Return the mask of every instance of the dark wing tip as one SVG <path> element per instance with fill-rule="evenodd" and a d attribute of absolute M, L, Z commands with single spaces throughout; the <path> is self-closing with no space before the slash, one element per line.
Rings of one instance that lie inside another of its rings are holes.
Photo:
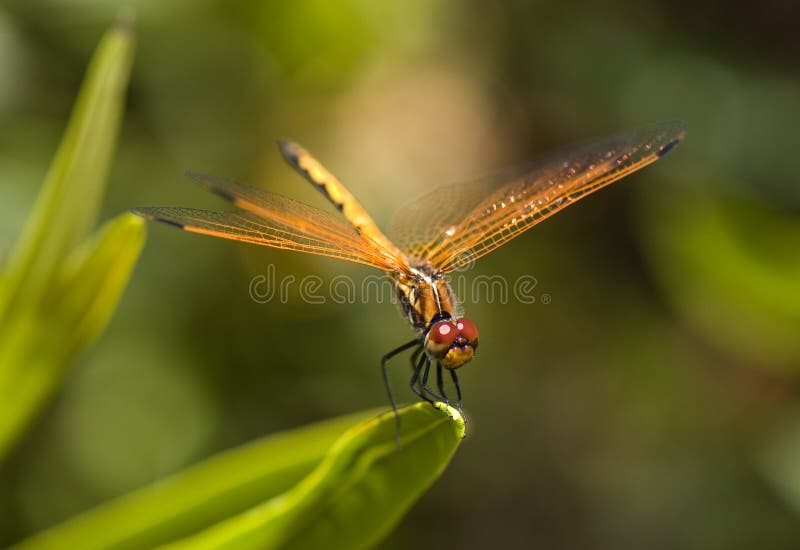
<path fill-rule="evenodd" d="M 673 149 L 682 141 L 678 138 L 672 140 L 666 144 L 660 147 L 656 153 L 657 157 L 660 158 L 664 156 Z"/>
<path fill-rule="evenodd" d="M 243 186 L 240 182 L 230 179 L 214 176 L 191 170 L 188 170 L 184 172 L 186 178 L 191 180 L 201 187 L 233 203 L 237 200 L 235 194 L 231 192 L 228 187 Z"/>
<path fill-rule="evenodd" d="M 165 210 L 169 210 L 167 208 L 157 207 L 137 207 L 130 209 L 132 213 L 141 217 L 149 221 L 156 221 L 177 227 L 181 229 L 185 229 L 185 225 L 170 218 L 165 215 Z"/>
<path fill-rule="evenodd" d="M 301 153 L 302 149 L 298 144 L 288 139 L 282 139 L 278 141 L 279 149 L 284 159 L 293 166 L 297 166 L 298 159 Z"/>
<path fill-rule="evenodd" d="M 674 121 L 669 124 L 671 124 L 673 137 L 666 143 L 658 148 L 657 155 L 659 159 L 664 156 L 676 147 L 687 135 L 687 124 L 683 121 Z"/>
<path fill-rule="evenodd" d="M 671 120 L 650 125 L 642 128 L 646 135 L 649 134 L 656 139 L 650 143 L 657 146 L 655 153 L 658 159 L 663 157 L 677 146 L 687 136 L 687 123 L 681 120 Z"/>
<path fill-rule="evenodd" d="M 206 178 L 206 174 L 193 170 L 185 170 L 183 175 L 187 178 L 197 183 L 203 183 Z"/>

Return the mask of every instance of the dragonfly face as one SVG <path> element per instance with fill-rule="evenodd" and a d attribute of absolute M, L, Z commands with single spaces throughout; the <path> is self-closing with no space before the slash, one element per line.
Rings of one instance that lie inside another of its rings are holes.
<path fill-rule="evenodd" d="M 332 203 L 343 219 L 290 198 L 225 179 L 199 174 L 189 174 L 198 184 L 232 202 L 238 211 L 216 212 L 174 207 L 150 207 L 133 209 L 139 215 L 174 225 L 187 231 L 276 248 L 336 258 L 377 268 L 393 279 L 403 314 L 417 333 L 416 338 L 382 357 L 383 372 L 393 409 L 394 403 L 386 372 L 388 359 L 401 352 L 414 348 L 411 358 L 413 373 L 409 387 L 428 402 L 447 401 L 442 372 L 449 371 L 461 409 L 461 394 L 455 370 L 472 360 L 478 345 L 478 330 L 473 322 L 463 317 L 445 277 L 490 252 L 578 200 L 660 159 L 685 137 L 685 124 L 676 122 L 653 125 L 557 153 L 532 164 L 468 182 L 439 187 L 398 210 L 389 237 L 383 233 L 362 206 L 342 184 L 302 147 L 288 141 L 280 144 L 284 158 Z M 427 380 L 432 363 L 436 364 L 438 394 L 429 387 Z"/>
<path fill-rule="evenodd" d="M 478 333 L 476 325 L 468 319 L 463 318 L 456 320 L 449 319 L 436 321 L 425 336 L 424 341 L 425 350 L 427 354 L 440 362 L 443 368 L 450 370 L 457 369 L 471 360 L 478 345 Z"/>

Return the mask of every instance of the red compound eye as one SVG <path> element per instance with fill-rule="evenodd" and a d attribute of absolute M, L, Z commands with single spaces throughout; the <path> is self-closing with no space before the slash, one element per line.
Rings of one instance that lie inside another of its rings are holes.
<path fill-rule="evenodd" d="M 439 321 L 432 327 L 428 336 L 430 340 L 436 344 L 450 346 L 455 340 L 458 334 L 458 331 L 455 324 L 451 321 Z"/>
<path fill-rule="evenodd" d="M 460 334 L 470 342 L 478 340 L 478 331 L 476 325 L 471 321 L 465 318 L 461 318 L 456 322 L 456 326 Z"/>

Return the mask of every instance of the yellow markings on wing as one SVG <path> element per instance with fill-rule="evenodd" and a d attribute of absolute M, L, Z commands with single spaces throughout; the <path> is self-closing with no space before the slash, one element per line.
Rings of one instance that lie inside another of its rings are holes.
<path fill-rule="evenodd" d="M 396 215 L 391 234 L 397 244 L 410 255 L 430 261 L 434 267 L 446 272 L 458 269 L 497 248 L 536 224 L 590 194 L 656 161 L 674 147 L 685 135 L 685 127 L 680 121 L 649 126 L 629 133 L 603 139 L 588 145 L 561 152 L 530 165 L 510 170 L 474 181 L 440 187 L 402 208 Z"/>
<path fill-rule="evenodd" d="M 307 151 L 299 145 L 290 141 L 281 141 L 280 148 L 282 153 L 287 162 L 325 196 L 342 215 L 347 219 L 357 232 L 373 243 L 381 250 L 383 254 L 399 263 L 408 264 L 406 255 L 386 237 L 371 217 L 344 185 Z"/>

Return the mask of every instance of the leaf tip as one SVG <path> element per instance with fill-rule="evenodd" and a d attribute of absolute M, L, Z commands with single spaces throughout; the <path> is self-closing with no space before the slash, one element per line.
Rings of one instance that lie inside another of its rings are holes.
<path fill-rule="evenodd" d="M 133 211 L 129 211 L 122 214 L 118 217 L 119 223 L 124 224 L 124 226 L 131 228 L 132 230 L 144 232 L 146 225 L 146 219 L 140 215 Z"/>
<path fill-rule="evenodd" d="M 456 408 L 444 402 L 435 402 L 434 407 L 446 413 L 447 415 L 453 422 L 456 433 L 459 438 L 464 438 L 466 434 L 466 421 L 462 412 Z"/>
<path fill-rule="evenodd" d="M 136 21 L 136 9 L 132 6 L 129 5 L 123 6 L 117 12 L 115 24 L 115 29 L 119 32 L 126 34 L 132 34 L 134 30 Z"/>

